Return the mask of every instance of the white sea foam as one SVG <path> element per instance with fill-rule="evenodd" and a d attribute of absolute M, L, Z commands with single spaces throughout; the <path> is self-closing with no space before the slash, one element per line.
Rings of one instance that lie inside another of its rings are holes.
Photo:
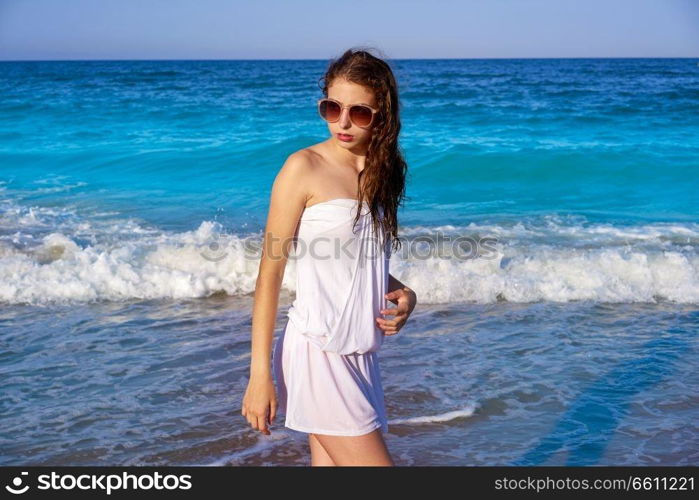
<path fill-rule="evenodd" d="M 551 216 L 512 224 L 472 224 L 462 227 L 402 227 L 400 233 L 405 239 L 403 249 L 393 253 L 390 272 L 417 292 L 420 303 L 446 303 L 468 301 L 477 303 L 587 300 L 603 302 L 657 302 L 699 303 L 699 225 L 688 223 L 648 224 L 624 227 L 590 223 L 578 218 Z M 112 215 L 81 217 L 69 209 L 25 208 L 4 205 L 0 217 L 0 301 L 11 304 L 41 304 L 106 300 L 204 297 L 221 292 L 231 295 L 253 294 L 259 265 L 260 234 L 246 236 L 226 234 L 220 223 L 205 220 L 195 230 L 171 234 L 130 219 L 115 219 Z M 492 251 L 479 254 L 478 258 L 456 259 L 449 244 L 439 250 L 427 243 L 413 244 L 425 235 L 434 243 L 436 234 L 453 236 L 488 237 L 497 239 Z M 293 292 L 295 276 L 295 260 L 289 259 L 282 286 Z"/>
<path fill-rule="evenodd" d="M 265 458 L 269 453 L 279 446 L 281 442 L 285 443 L 291 439 L 290 434 L 293 432 L 286 428 L 272 430 L 271 435 L 259 435 L 256 442 L 253 445 L 217 458 L 212 461 L 204 463 L 189 464 L 192 466 L 223 466 L 238 465 L 242 464 L 245 459 L 249 457 Z"/>
<path fill-rule="evenodd" d="M 426 415 L 414 417 L 393 419 L 389 420 L 389 425 L 396 424 L 409 424 L 432 423 L 447 422 L 456 419 L 456 418 L 469 417 L 473 415 L 475 411 L 475 405 L 470 405 L 461 409 L 434 415 Z"/>

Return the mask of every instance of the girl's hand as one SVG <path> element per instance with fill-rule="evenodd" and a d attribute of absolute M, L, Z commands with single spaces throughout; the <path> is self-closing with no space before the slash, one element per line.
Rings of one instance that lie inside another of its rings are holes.
<path fill-rule="evenodd" d="M 396 335 L 404 325 L 415 307 L 417 300 L 415 292 L 407 287 L 404 287 L 385 294 L 385 298 L 389 300 L 397 300 L 397 307 L 390 309 L 382 309 L 380 314 L 394 316 L 392 320 L 380 318 L 376 318 L 380 328 L 385 331 L 385 335 Z"/>
<path fill-rule="evenodd" d="M 241 413 L 247 420 L 253 429 L 259 430 L 266 435 L 270 435 L 271 433 L 267 426 L 271 425 L 276 415 L 277 403 L 274 385 L 271 376 L 265 376 L 259 377 L 251 376 L 243 400 Z"/>

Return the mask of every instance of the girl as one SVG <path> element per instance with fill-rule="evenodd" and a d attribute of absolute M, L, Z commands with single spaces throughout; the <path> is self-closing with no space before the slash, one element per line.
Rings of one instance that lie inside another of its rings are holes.
<path fill-rule="evenodd" d="M 383 438 L 387 425 L 378 354 L 385 337 L 399 333 L 417 303 L 416 293 L 388 273 L 388 259 L 397 242 L 397 209 L 404 196 L 407 167 L 397 144 L 401 126 L 396 79 L 387 63 L 363 50 L 349 50 L 330 64 L 322 80 L 323 99 L 318 100 L 318 113 L 328 124 L 330 136 L 327 140 L 290 154 L 274 180 L 254 300 L 250 377 L 241 410 L 251 427 L 267 435 L 278 410 L 285 415 L 285 427 L 308 433 L 312 465 L 394 465 Z M 279 292 L 292 241 L 297 255 L 296 298 L 289 309 L 287 326 L 272 348 Z M 388 310 L 387 300 L 397 305 Z M 274 381 L 280 394 L 276 397 Z"/>

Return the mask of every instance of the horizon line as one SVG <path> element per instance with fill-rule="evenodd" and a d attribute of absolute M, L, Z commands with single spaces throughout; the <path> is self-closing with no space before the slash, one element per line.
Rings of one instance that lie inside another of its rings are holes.
<path fill-rule="evenodd" d="M 241 59 L 237 58 L 160 58 L 126 59 L 122 58 L 94 59 L 0 59 L 0 62 L 192 62 L 199 61 L 204 62 L 229 61 L 327 61 L 333 57 L 327 58 L 268 58 L 264 59 L 252 58 Z M 437 57 L 419 58 L 409 57 L 393 58 L 387 57 L 386 60 L 391 61 L 418 61 L 451 60 L 538 60 L 542 59 L 561 60 L 594 59 L 699 59 L 699 56 L 587 56 L 565 57 L 551 57 L 543 56 L 541 57 Z"/>

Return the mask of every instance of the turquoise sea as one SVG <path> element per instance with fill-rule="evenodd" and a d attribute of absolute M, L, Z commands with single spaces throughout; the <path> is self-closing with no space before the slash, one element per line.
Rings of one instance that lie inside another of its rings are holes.
<path fill-rule="evenodd" d="M 699 59 L 538 59 L 392 60 L 400 88 L 403 126 L 400 143 L 409 165 L 407 198 L 399 216 L 404 249 L 391 256 L 391 273 L 417 291 L 420 302 L 402 333 L 384 342 L 381 359 L 389 427 L 386 440 L 399 465 L 698 465 L 699 457 Z M 75 465 L 308 464 L 306 436 L 275 425 L 271 437 L 252 432 L 239 410 L 248 375 L 251 308 L 262 236 L 273 178 L 289 153 L 328 138 L 327 125 L 317 116 L 318 82 L 328 62 L 319 60 L 257 61 L 140 61 L 0 62 L 0 385 L 0 464 Z M 452 246 L 425 243 L 466 237 L 494 239 L 497 251 L 489 258 L 454 258 Z M 293 295 L 294 266 L 291 260 L 283 288 L 275 336 L 281 333 Z"/>

